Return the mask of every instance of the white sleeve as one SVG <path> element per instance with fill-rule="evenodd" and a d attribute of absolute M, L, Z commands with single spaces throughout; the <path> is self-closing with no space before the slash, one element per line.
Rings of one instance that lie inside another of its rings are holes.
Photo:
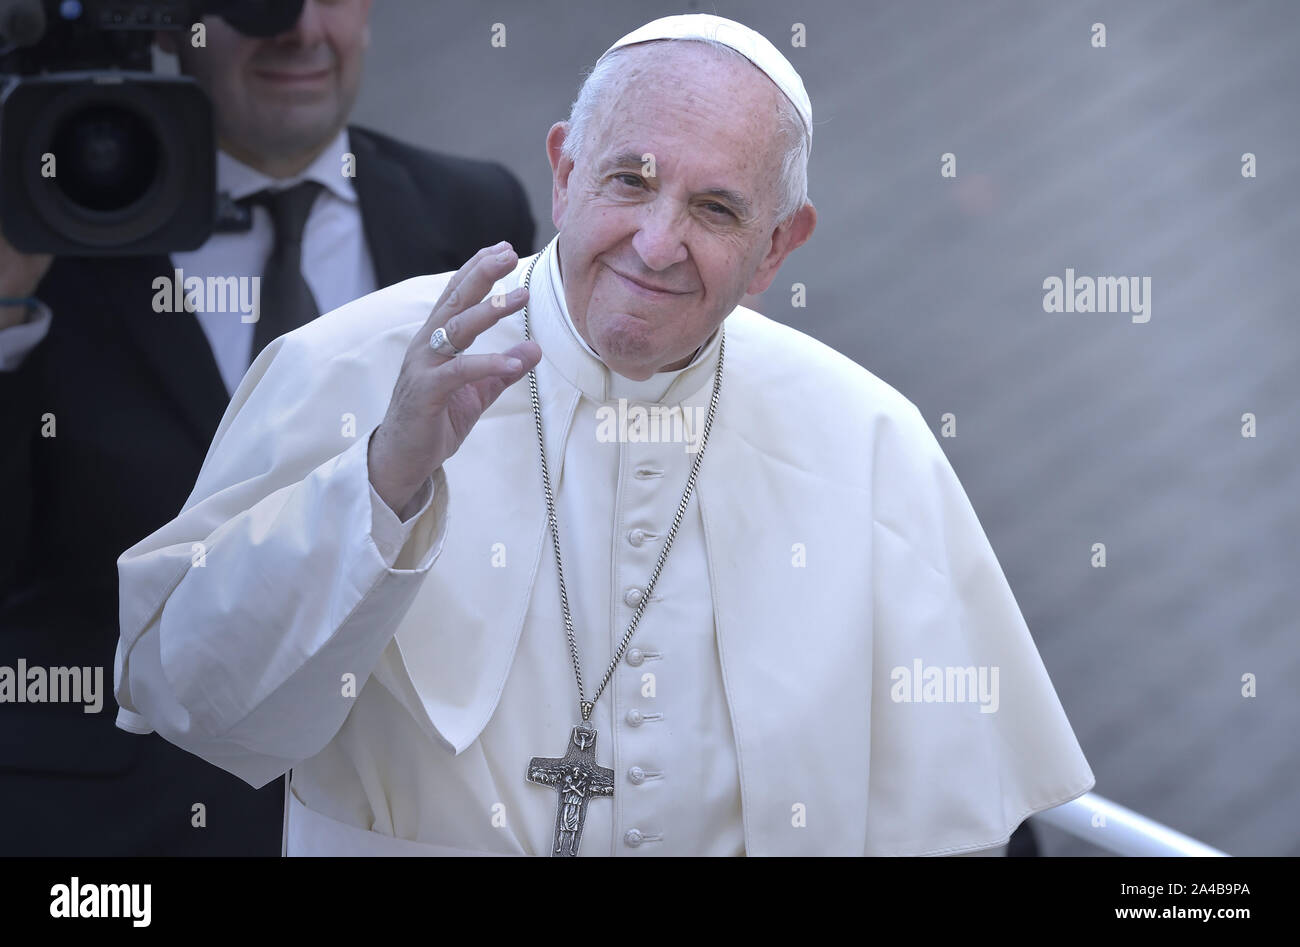
<path fill-rule="evenodd" d="M 12 372 L 20 368 L 25 358 L 47 336 L 52 320 L 52 314 L 49 306 L 37 300 L 36 308 L 28 316 L 25 322 L 0 330 L 0 372 Z"/>
<path fill-rule="evenodd" d="M 368 473 L 368 442 L 392 388 L 383 366 L 372 376 L 385 382 L 357 386 L 348 373 L 358 371 L 354 356 L 336 371 L 284 337 L 266 349 L 246 374 L 219 428 L 194 491 L 181 515 L 119 557 L 121 633 L 114 670 L 120 727 L 137 732 L 153 729 L 170 742 L 259 787 L 321 750 L 333 738 L 388 643 L 441 548 L 447 521 L 447 483 L 440 468 L 421 489 L 423 506 L 403 523 L 374 492 Z M 370 430 L 339 453 L 338 417 L 348 408 Z"/>

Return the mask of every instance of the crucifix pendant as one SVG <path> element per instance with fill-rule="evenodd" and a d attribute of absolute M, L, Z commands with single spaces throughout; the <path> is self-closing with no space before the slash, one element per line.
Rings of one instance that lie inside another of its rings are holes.
<path fill-rule="evenodd" d="M 567 751 L 562 758 L 533 757 L 529 762 L 527 780 L 556 789 L 558 793 L 557 811 L 552 857 L 577 856 L 589 799 L 595 796 L 612 796 L 614 792 L 613 770 L 597 765 L 595 758 L 596 729 L 586 722 L 573 726 Z"/>

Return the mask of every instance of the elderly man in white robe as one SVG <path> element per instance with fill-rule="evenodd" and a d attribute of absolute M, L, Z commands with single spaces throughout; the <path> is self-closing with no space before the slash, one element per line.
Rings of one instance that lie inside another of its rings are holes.
<path fill-rule="evenodd" d="M 801 78 L 775 47 L 742 24 L 692 14 L 651 22 L 610 47 L 584 85 L 570 117 L 548 131 L 556 239 L 539 255 L 520 260 L 507 244 L 486 248 L 456 273 L 416 278 L 369 295 L 277 340 L 256 360 L 234 396 L 183 512 L 120 558 L 122 633 L 115 674 L 120 727 L 150 730 L 258 787 L 288 771 L 287 854 L 758 855 L 927 855 L 994 851 L 1027 816 L 1081 795 L 1095 782 L 984 532 L 925 420 L 905 397 L 836 351 L 738 304 L 771 285 L 784 259 L 811 236 L 817 216 L 805 193 L 812 112 Z"/>

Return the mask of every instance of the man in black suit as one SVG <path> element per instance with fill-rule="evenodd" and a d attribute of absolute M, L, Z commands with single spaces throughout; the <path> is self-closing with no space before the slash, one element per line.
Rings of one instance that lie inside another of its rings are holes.
<path fill-rule="evenodd" d="M 86 712 L 88 703 L 0 702 L 0 854 L 280 854 L 284 780 L 257 790 L 155 735 L 131 735 L 114 727 L 113 658 L 118 632 L 116 559 L 121 552 L 174 517 L 189 494 L 235 385 L 268 338 L 377 288 L 421 274 L 455 270 L 480 247 L 508 239 L 521 255 L 532 251 L 534 224 L 518 180 L 499 165 L 430 153 L 345 123 L 358 89 L 370 0 L 307 0 L 295 28 L 268 40 L 242 36 L 219 19 L 205 19 L 207 46 L 199 50 L 159 37 L 211 96 L 218 119 L 218 184 L 252 211 L 245 232 L 215 234 L 198 252 L 151 257 L 57 258 L 19 254 L 0 236 L 0 509 L 0 666 L 103 668 L 98 712 Z M 261 319 L 230 312 L 172 312 L 161 306 L 178 271 L 201 277 L 262 277 Z"/>

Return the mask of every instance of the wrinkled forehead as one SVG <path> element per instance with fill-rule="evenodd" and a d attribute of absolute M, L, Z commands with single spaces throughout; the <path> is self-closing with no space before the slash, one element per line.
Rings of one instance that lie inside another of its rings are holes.
<path fill-rule="evenodd" d="M 699 90 L 723 87 L 734 98 L 736 109 L 759 109 L 774 113 L 784 94 L 766 73 L 743 55 L 728 47 L 693 39 L 653 40 L 608 53 L 606 58 L 617 59 L 615 86 L 621 90 L 643 90 L 653 95 L 668 89 Z"/>
<path fill-rule="evenodd" d="M 668 40 L 642 44 L 615 51 L 618 69 L 597 106 L 592 153 L 603 157 L 672 143 L 679 154 L 663 154 L 664 159 L 691 159 L 693 164 L 733 166 L 761 162 L 770 151 L 780 151 L 779 114 L 782 91 L 758 68 L 735 51 L 692 40 Z"/>

